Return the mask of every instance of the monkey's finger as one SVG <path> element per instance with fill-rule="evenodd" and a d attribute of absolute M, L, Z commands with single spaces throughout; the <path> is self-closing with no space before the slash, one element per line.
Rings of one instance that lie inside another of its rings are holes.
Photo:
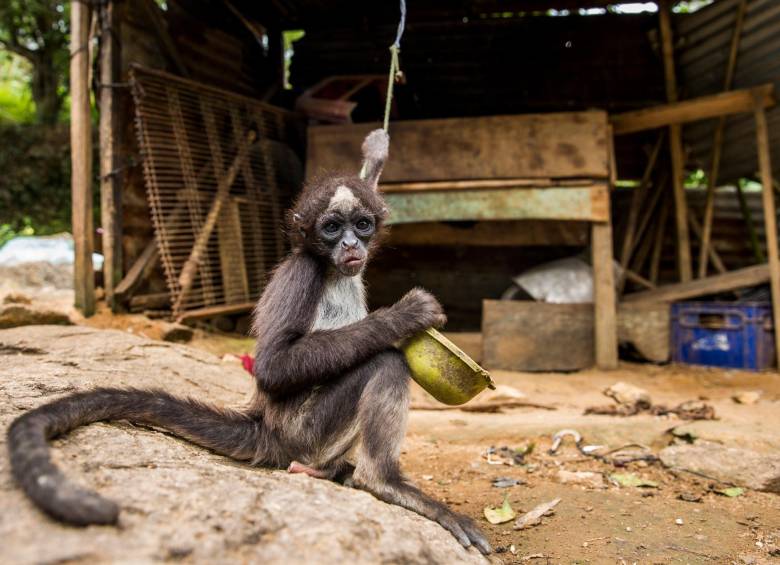
<path fill-rule="evenodd" d="M 492 553 L 493 549 L 481 530 L 474 522 L 472 519 L 466 516 L 460 516 L 459 522 L 461 527 L 466 533 L 473 544 L 481 553 L 486 555 Z"/>
<path fill-rule="evenodd" d="M 452 534 L 461 545 L 466 548 L 470 547 L 472 543 L 470 539 L 456 519 L 452 516 L 442 516 L 437 520 L 440 525 Z"/>

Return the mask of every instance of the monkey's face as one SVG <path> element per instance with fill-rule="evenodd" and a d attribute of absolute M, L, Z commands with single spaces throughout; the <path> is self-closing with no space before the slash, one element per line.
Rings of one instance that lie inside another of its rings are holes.
<path fill-rule="evenodd" d="M 343 276 L 354 276 L 360 273 L 367 263 L 371 241 L 375 234 L 377 220 L 368 208 L 362 204 L 349 187 L 340 184 L 333 195 L 324 213 L 320 215 L 315 226 L 316 234 L 322 248 L 327 253 L 334 268 Z"/>

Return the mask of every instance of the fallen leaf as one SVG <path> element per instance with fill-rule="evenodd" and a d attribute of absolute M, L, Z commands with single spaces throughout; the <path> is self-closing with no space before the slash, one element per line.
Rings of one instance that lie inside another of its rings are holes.
<path fill-rule="evenodd" d="M 554 500 L 540 504 L 529 512 L 518 518 L 514 525 L 514 530 L 519 530 L 535 526 L 541 523 L 541 518 L 555 507 L 561 500 L 561 497 Z"/>
<path fill-rule="evenodd" d="M 744 494 L 744 489 L 740 487 L 729 487 L 727 488 L 713 489 L 714 492 L 721 495 L 729 497 L 736 497 L 740 496 Z"/>
<path fill-rule="evenodd" d="M 622 487 L 638 487 L 659 488 L 659 484 L 654 481 L 643 479 L 632 473 L 616 473 L 611 475 L 610 476 L 610 480 L 616 483 Z"/>
<path fill-rule="evenodd" d="M 492 524 L 501 524 L 510 521 L 516 517 L 516 513 L 512 508 L 507 497 L 505 496 L 503 503 L 501 507 L 485 507 L 483 511 L 485 518 Z"/>

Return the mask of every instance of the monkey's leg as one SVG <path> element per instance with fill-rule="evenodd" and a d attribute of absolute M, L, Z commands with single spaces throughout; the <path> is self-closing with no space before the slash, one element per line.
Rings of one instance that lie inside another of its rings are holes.
<path fill-rule="evenodd" d="M 401 506 L 437 522 L 450 532 L 465 548 L 474 545 L 484 554 L 490 553 L 492 548 L 483 534 L 470 518 L 456 513 L 407 482 L 400 471 L 399 464 L 400 451 L 405 432 L 409 401 L 409 374 L 408 367 L 401 353 L 395 350 L 378 355 L 373 361 L 375 372 L 365 385 L 359 400 L 357 417 L 360 441 L 357 463 L 353 477 L 354 485 L 373 494 L 383 501 Z"/>
<path fill-rule="evenodd" d="M 297 461 L 292 461 L 288 467 L 286 472 L 294 474 L 303 473 L 314 478 L 327 479 L 332 474 L 325 470 L 317 469 L 303 464 Z"/>

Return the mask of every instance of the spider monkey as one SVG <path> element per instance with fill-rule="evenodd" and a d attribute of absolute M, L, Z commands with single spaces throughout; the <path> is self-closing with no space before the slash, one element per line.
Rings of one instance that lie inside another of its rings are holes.
<path fill-rule="evenodd" d="M 383 130 L 374 130 L 363 141 L 363 169 L 359 176 L 326 176 L 305 186 L 287 217 L 292 253 L 277 267 L 255 309 L 253 327 L 257 343 L 254 373 L 257 389 L 247 411 L 218 409 L 192 399 L 179 399 L 159 390 L 104 388 L 73 394 L 25 413 L 12 423 L 7 436 L 13 475 L 33 502 L 50 516 L 73 525 L 116 524 L 120 510 L 115 503 L 69 481 L 51 461 L 47 441 L 77 427 L 99 421 L 122 419 L 162 428 L 217 453 L 254 465 L 276 468 L 342 482 L 367 491 L 383 501 L 405 507 L 444 526 L 465 548 L 474 545 L 485 555 L 493 550 L 471 518 L 455 513 L 405 480 L 399 466 L 400 449 L 405 432 L 409 400 L 409 369 L 396 344 L 431 326 L 441 327 L 447 321 L 438 300 L 422 289 L 413 289 L 392 306 L 368 313 L 362 272 L 379 245 L 388 211 L 377 186 L 388 152 L 388 136 Z"/>

